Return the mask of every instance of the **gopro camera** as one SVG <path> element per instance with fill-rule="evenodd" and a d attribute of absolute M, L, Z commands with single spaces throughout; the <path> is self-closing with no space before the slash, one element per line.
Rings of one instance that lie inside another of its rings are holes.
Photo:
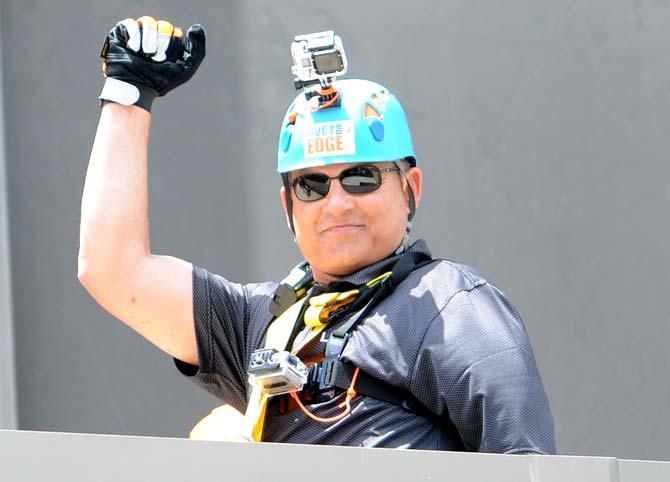
<path fill-rule="evenodd" d="M 270 396 L 283 394 L 301 390 L 307 381 L 308 369 L 306 365 L 302 363 L 299 358 L 287 351 L 278 351 L 275 349 L 261 349 L 253 352 L 251 358 L 248 370 L 249 377 L 252 384 L 259 386 Z"/>
<path fill-rule="evenodd" d="M 292 70 L 295 77 L 294 83 L 297 90 L 316 84 L 327 85 L 331 83 L 334 78 L 345 74 L 347 69 L 347 62 L 341 39 L 333 30 L 296 36 L 291 46 L 291 51 L 294 63 Z"/>

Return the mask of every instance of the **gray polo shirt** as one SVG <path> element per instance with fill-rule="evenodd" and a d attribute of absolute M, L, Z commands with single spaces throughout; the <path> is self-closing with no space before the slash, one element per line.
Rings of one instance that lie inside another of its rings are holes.
<path fill-rule="evenodd" d="M 423 417 L 386 402 L 361 395 L 354 398 L 350 415 L 330 424 L 311 420 L 299 410 L 281 411 L 279 396 L 270 400 L 263 441 L 377 447 L 459 450 L 504 453 L 555 453 L 552 417 L 525 329 L 518 314 L 504 294 L 470 267 L 447 260 L 437 260 L 414 271 L 358 325 L 345 349 L 342 358 L 382 381 L 409 391 L 433 413 L 434 417 Z M 264 334 L 270 320 L 269 304 L 278 283 L 236 284 L 194 265 L 193 273 L 194 315 L 200 366 L 195 367 L 176 360 L 179 370 L 220 399 L 244 412 L 248 395 L 246 370 L 251 352 L 262 347 Z M 391 269 L 399 256 L 392 256 L 340 280 L 358 284 L 365 282 Z M 337 405 L 344 399 L 342 394 L 331 401 L 308 406 L 319 417 L 331 417 L 341 412 Z M 426 241 L 418 240 L 408 250 L 430 254 Z M 315 286 L 314 292 L 328 291 L 328 286 Z"/>

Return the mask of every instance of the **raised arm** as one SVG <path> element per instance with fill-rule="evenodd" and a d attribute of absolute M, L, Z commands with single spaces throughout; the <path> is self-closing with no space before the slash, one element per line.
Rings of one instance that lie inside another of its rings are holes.
<path fill-rule="evenodd" d="M 150 111 L 152 97 L 161 96 L 190 78 L 204 56 L 204 33 L 200 27 L 192 27 L 184 37 L 167 22 L 157 22 L 147 16 L 137 21 L 130 19 L 119 22 L 109 35 L 103 52 L 108 79 L 100 97 L 109 101 L 103 106 L 86 177 L 82 201 L 78 278 L 94 298 L 107 310 L 164 351 L 186 362 L 197 364 L 198 360 L 193 323 L 191 265 L 180 259 L 152 254 L 150 245 L 148 207 L 147 157 L 151 116 Z"/>

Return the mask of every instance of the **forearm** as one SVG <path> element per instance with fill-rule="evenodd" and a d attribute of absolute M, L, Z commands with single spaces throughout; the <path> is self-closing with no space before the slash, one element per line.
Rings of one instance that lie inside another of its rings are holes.
<path fill-rule="evenodd" d="M 147 161 L 150 121 L 150 113 L 135 106 L 127 107 L 114 103 L 108 103 L 103 106 L 86 176 L 82 200 L 80 238 L 79 267 L 80 273 L 104 270 L 106 278 L 113 274 L 110 270 L 122 270 L 125 265 L 150 254 L 148 215 Z"/>

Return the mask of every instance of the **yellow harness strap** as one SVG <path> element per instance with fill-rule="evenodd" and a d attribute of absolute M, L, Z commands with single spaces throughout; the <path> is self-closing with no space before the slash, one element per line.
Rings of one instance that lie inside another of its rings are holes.
<path fill-rule="evenodd" d="M 360 293 L 360 290 L 356 289 L 341 293 L 324 293 L 320 295 L 309 298 L 309 306 L 306 311 L 304 317 L 304 321 L 307 326 L 312 327 L 312 331 L 321 330 L 327 326 L 331 314 L 341 308 L 355 300 Z"/>
<path fill-rule="evenodd" d="M 274 348 L 280 351 L 286 347 L 305 300 L 304 297 L 290 307 L 269 325 L 266 335 L 265 348 Z M 251 438 L 257 442 L 261 441 L 268 397 L 259 386 L 253 385 L 245 414 L 250 430 Z"/>
<path fill-rule="evenodd" d="M 218 407 L 196 424 L 189 434 L 189 439 L 206 440 L 233 441 L 244 441 L 248 442 L 261 440 L 263 424 L 265 416 L 267 397 L 258 386 L 253 386 L 249 398 L 246 411 L 244 415 L 229 405 L 223 405 Z M 270 324 L 266 333 L 265 348 L 274 348 L 278 350 L 284 350 L 305 301 L 304 297 L 295 303 Z"/>

